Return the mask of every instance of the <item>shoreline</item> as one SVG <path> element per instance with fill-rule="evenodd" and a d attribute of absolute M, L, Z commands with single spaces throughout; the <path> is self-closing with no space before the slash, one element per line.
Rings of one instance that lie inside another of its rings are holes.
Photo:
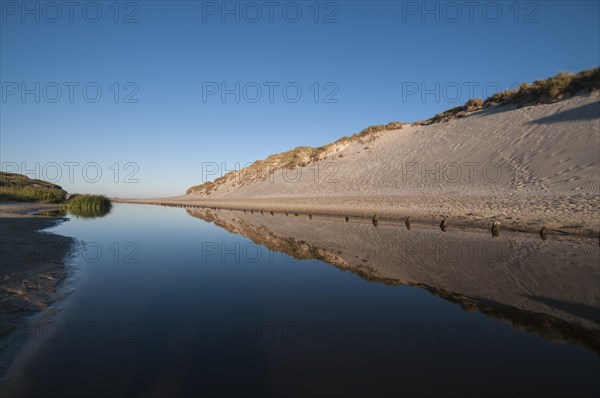
<path fill-rule="evenodd" d="M 598 238 L 600 221 L 595 217 L 568 209 L 560 211 L 550 205 L 558 199 L 554 196 L 548 197 L 538 197 L 503 198 L 496 196 L 478 196 L 450 195 L 445 197 L 429 195 L 417 196 L 336 197 L 261 198 L 257 199 L 206 199 L 175 197 L 160 199 L 136 199 L 114 198 L 112 202 L 121 203 L 159 205 L 175 207 L 206 208 L 233 210 L 281 213 L 304 215 L 342 217 L 358 218 L 370 221 L 374 214 L 378 215 L 379 221 L 385 224 L 392 223 L 404 226 L 406 218 L 410 217 L 411 224 L 438 227 L 445 218 L 449 229 L 470 230 L 485 230 L 491 233 L 492 222 L 500 222 L 500 230 L 533 234 L 539 234 L 543 226 L 548 235 L 565 235 L 589 238 Z M 583 198 L 583 201 L 600 202 L 600 195 Z"/>
<path fill-rule="evenodd" d="M 66 278 L 65 260 L 69 252 L 73 250 L 75 242 L 74 238 L 43 231 L 65 221 L 67 219 L 33 214 L 42 211 L 57 210 L 61 205 L 39 203 L 1 202 L 0 207 L 0 240 L 2 264 L 0 271 L 0 334 L 2 350 L 12 350 L 15 343 L 10 336 L 23 325 L 27 318 L 43 311 L 60 298 L 58 291 L 59 284 Z M 0 375 L 5 372 L 8 364 L 0 363 Z"/>

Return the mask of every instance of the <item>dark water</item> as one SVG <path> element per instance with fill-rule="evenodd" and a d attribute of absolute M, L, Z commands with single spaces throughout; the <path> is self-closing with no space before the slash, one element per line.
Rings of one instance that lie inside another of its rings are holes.
<path fill-rule="evenodd" d="M 245 221 L 226 227 L 238 234 L 191 216 L 184 209 L 118 204 L 107 217 L 93 220 L 73 219 L 51 230 L 53 233 L 72 236 L 81 242 L 69 266 L 70 278 L 61 286 L 66 297 L 25 328 L 25 341 L 2 386 L 3 396 L 160 397 L 219 395 L 220 396 L 593 396 L 599 393 L 600 361 L 595 340 L 597 308 L 591 308 L 591 314 L 579 311 L 564 312 L 566 322 L 480 299 L 469 312 L 461 300 L 421 287 L 403 285 L 401 280 L 385 280 L 374 255 L 362 263 L 371 264 L 358 273 L 313 258 L 326 259 L 324 253 L 308 246 L 309 255 L 296 255 L 305 259 L 291 258 L 290 253 L 307 253 L 291 245 L 287 239 L 288 254 L 268 249 L 260 239 L 273 239 L 272 229 L 252 226 Z M 392 233 L 384 224 L 377 229 L 371 225 L 355 225 L 369 233 Z M 578 315 L 587 326 L 571 326 Z M 320 228 L 328 228 L 325 222 L 313 221 Z M 592 305 L 599 292 L 590 292 Z M 224 216 L 217 224 L 232 221 Z M 594 289 L 595 283 L 579 288 Z M 329 243 L 337 241 L 334 233 Z"/>

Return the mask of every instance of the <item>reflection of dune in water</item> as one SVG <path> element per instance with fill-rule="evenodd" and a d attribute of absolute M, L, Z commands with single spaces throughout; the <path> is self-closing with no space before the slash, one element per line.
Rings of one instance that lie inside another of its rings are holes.
<path fill-rule="evenodd" d="M 293 218 L 253 215 L 237 211 L 215 211 L 199 209 L 188 209 L 189 214 L 247 238 L 274 251 L 281 252 L 298 259 L 317 259 L 354 273 L 366 280 L 393 285 L 405 284 L 422 288 L 469 311 L 477 310 L 495 319 L 510 322 L 517 329 L 535 333 L 551 341 L 575 343 L 600 353 L 600 309 L 598 286 L 598 247 L 595 241 L 578 239 L 543 241 L 537 238 L 504 234 L 498 239 L 488 234 L 469 232 L 443 232 L 439 230 L 414 228 L 410 231 L 395 226 L 383 225 L 375 228 L 368 221 L 350 222 L 328 218 Z"/>

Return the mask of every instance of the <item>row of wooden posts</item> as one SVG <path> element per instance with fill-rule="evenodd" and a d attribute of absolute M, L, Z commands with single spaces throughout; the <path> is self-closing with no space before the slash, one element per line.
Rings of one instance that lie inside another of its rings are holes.
<path fill-rule="evenodd" d="M 167 202 L 162 202 L 158 204 L 161 206 L 183 208 L 188 208 L 211 209 L 216 211 L 220 211 L 220 208 L 216 207 L 197 205 L 192 205 L 178 204 Z M 499 237 L 500 222 L 492 222 L 491 231 L 493 237 Z M 439 225 L 440 229 L 444 232 L 446 232 L 448 227 L 448 222 L 444 217 Z M 541 239 L 546 240 L 548 231 L 544 225 L 539 232 Z M 377 227 L 379 223 L 379 217 L 377 213 L 375 213 L 372 218 L 372 222 L 375 227 Z M 410 216 L 407 216 L 405 220 L 405 226 L 409 231 L 411 228 L 411 223 Z M 311 212 L 307 213 L 311 221 L 313 216 Z M 349 222 L 350 218 L 347 214 L 344 221 Z M 275 214 L 275 211 L 270 211 L 271 216 Z M 289 212 L 281 212 L 288 216 L 289 216 Z M 254 209 L 250 209 L 251 214 L 254 214 Z M 260 209 L 260 213 L 264 215 L 264 211 Z M 299 213 L 294 213 L 294 216 L 299 216 Z M 242 212 L 247 213 L 245 209 Z"/>

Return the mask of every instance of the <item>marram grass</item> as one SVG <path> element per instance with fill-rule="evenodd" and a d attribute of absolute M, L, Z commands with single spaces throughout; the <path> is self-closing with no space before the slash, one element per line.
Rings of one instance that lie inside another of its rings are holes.
<path fill-rule="evenodd" d="M 44 181 L 36 179 L 30 179 L 29 177 L 15 173 L 0 172 L 0 201 L 42 202 L 49 203 L 61 203 L 66 200 L 67 192 L 57 185 Z"/>
<path fill-rule="evenodd" d="M 92 195 L 86 194 L 78 195 L 73 195 L 66 203 L 65 207 L 73 215 L 84 218 L 92 218 L 104 216 L 109 213 L 112 207 L 111 200 L 102 195 Z"/>
<path fill-rule="evenodd" d="M 34 202 L 39 201 L 47 203 L 63 203 L 66 197 L 66 192 L 59 189 L 51 189 L 32 186 L 2 186 L 0 189 L 0 201 L 11 201 Z"/>

